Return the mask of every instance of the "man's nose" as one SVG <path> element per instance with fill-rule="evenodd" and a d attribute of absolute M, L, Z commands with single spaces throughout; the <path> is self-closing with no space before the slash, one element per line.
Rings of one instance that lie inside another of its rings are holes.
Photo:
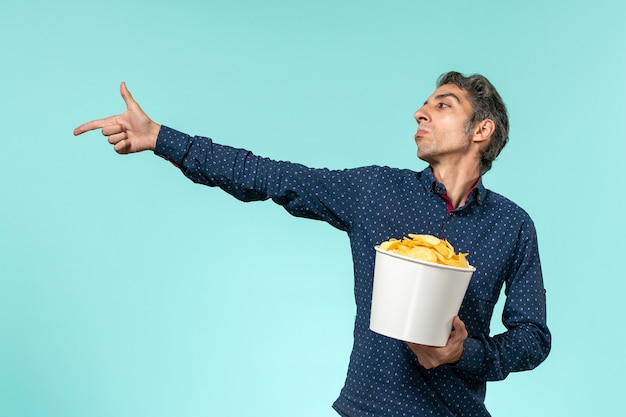
<path fill-rule="evenodd" d="M 428 115 L 424 109 L 424 107 L 421 107 L 421 108 L 416 111 L 415 110 L 414 117 L 418 124 L 422 122 L 430 120 Z"/>

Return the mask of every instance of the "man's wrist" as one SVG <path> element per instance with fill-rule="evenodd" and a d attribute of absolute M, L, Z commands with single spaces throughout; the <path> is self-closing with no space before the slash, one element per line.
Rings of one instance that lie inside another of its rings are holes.
<path fill-rule="evenodd" d="M 150 136 L 151 140 L 149 145 L 149 149 L 153 151 L 156 149 L 156 144 L 158 139 L 159 133 L 161 129 L 161 125 L 151 121 L 151 125 L 149 130 L 150 132 Z"/>

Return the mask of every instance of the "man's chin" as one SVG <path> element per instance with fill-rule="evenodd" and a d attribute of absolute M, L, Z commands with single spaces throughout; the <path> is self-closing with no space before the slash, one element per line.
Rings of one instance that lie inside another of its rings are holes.
<path fill-rule="evenodd" d="M 417 153 L 416 154 L 417 158 L 421 160 L 430 164 L 430 162 L 428 156 L 426 155 L 418 149 Z"/>

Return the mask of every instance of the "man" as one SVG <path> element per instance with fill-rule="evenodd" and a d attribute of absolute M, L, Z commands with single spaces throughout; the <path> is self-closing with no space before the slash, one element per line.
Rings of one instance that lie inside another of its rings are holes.
<path fill-rule="evenodd" d="M 453 71 L 440 77 L 437 88 L 416 113 L 418 157 L 430 165 L 421 172 L 374 166 L 342 170 L 313 169 L 298 164 L 259 157 L 246 150 L 216 144 L 209 138 L 193 137 L 157 124 L 148 118 L 122 83 L 121 94 L 128 108 L 124 114 L 89 122 L 76 128 L 75 135 L 99 128 L 119 154 L 150 150 L 175 164 L 193 181 L 211 186 L 218 186 L 242 201 L 271 199 L 293 215 L 322 220 L 347 233 L 350 239 L 354 265 L 356 314 L 353 349 L 345 385 L 333 406 L 341 416 L 489 416 L 484 404 L 486 381 L 503 379 L 511 372 L 533 369 L 547 357 L 552 343 L 545 316 L 545 296 L 534 226 L 529 216 L 514 203 L 484 187 L 481 179 L 508 140 L 508 119 L 505 106 L 496 90 L 484 76 L 466 77 Z M 410 233 L 426 233 L 448 239 L 458 250 L 470 253 L 470 261 L 476 268 L 446 347 L 434 347 L 402 342 L 371 332 L 369 325 L 375 252 L 374 246 L 392 237 L 402 237 Z M 504 333 L 490 337 L 489 327 L 493 310 L 504 284 L 507 297 L 503 314 Z"/>

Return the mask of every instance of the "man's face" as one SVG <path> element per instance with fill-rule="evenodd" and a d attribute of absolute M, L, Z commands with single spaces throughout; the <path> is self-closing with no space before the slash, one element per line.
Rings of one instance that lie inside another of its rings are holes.
<path fill-rule="evenodd" d="M 422 107 L 415 112 L 414 116 L 418 124 L 418 129 L 415 135 L 415 141 L 418 147 L 417 156 L 431 165 L 441 161 L 445 158 L 451 158 L 453 162 L 459 157 L 466 155 L 469 151 L 471 143 L 471 134 L 466 133 L 465 129 L 467 121 L 472 113 L 472 107 L 465 91 L 454 85 L 446 84 L 436 89 L 434 93 L 429 97 Z"/>

